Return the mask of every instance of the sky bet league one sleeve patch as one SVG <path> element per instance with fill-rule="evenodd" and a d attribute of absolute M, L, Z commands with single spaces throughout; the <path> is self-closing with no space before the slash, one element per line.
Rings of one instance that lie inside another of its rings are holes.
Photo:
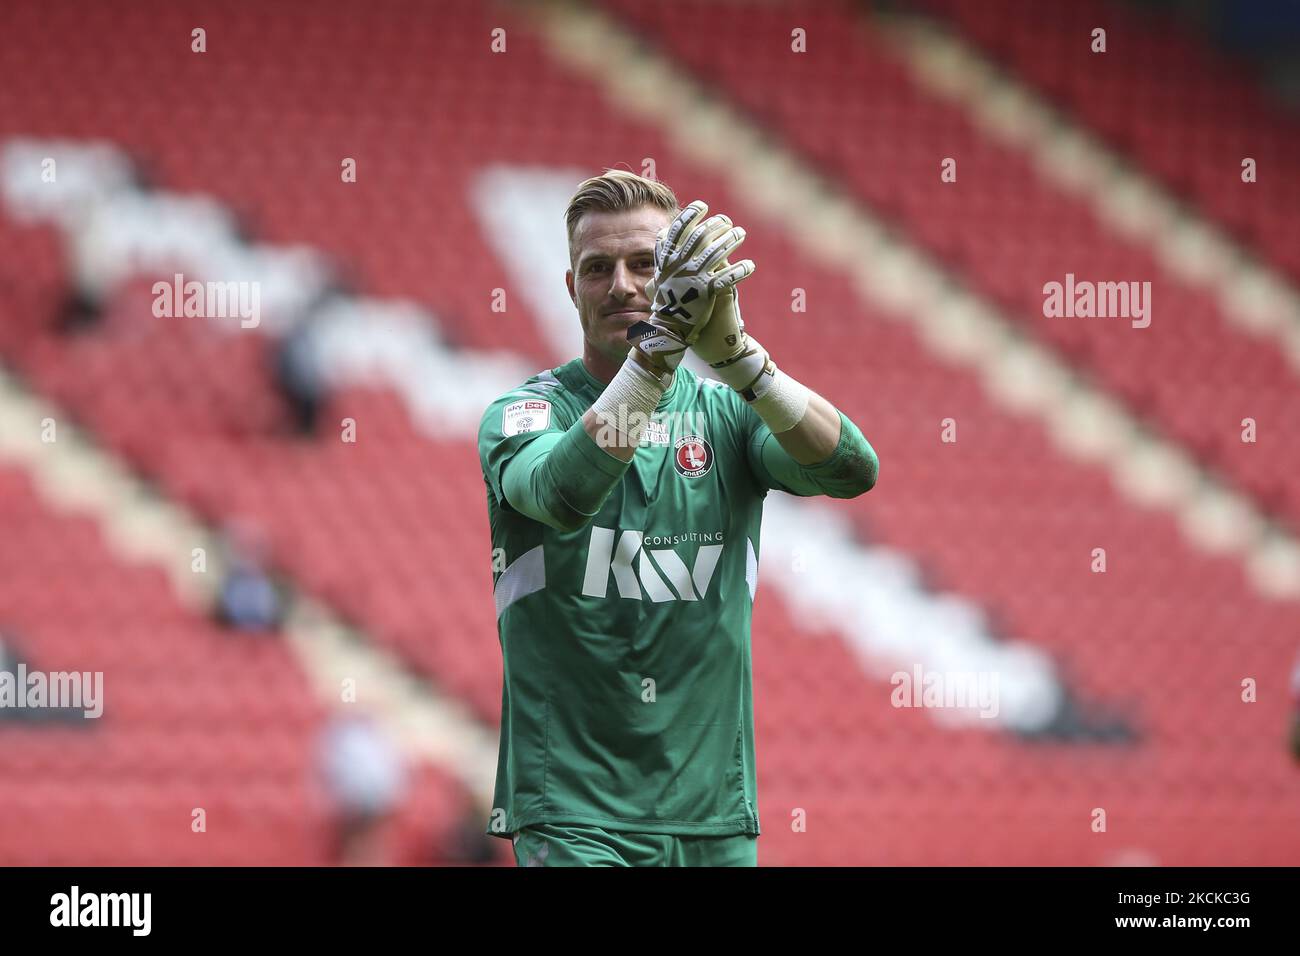
<path fill-rule="evenodd" d="M 551 403 L 544 400 L 530 399 L 516 402 L 508 405 L 503 409 L 502 434 L 508 436 L 543 430 L 549 426 Z"/>

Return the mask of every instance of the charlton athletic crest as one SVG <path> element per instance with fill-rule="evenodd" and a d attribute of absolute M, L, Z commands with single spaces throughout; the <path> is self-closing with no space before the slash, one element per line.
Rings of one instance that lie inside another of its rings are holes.
<path fill-rule="evenodd" d="M 694 478 L 702 476 L 710 470 L 714 456 L 712 448 L 704 438 L 696 435 L 689 435 L 679 439 L 674 443 L 675 455 L 674 462 L 677 472 L 685 477 Z"/>

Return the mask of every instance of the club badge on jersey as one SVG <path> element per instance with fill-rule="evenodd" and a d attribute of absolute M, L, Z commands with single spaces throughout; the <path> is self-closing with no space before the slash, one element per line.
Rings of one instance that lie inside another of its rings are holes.
<path fill-rule="evenodd" d="M 677 472 L 684 477 L 695 478 L 705 475 L 712 467 L 714 456 L 712 447 L 703 437 L 696 435 L 687 435 L 674 442 L 674 465 Z"/>

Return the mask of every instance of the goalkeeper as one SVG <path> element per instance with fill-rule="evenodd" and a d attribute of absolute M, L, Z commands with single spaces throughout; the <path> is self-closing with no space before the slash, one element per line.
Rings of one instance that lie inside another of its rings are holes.
<path fill-rule="evenodd" d="M 753 261 L 729 262 L 746 233 L 698 201 L 681 210 L 671 189 L 633 174 L 612 170 L 581 184 L 566 213 L 571 266 L 565 278 L 585 336 L 582 357 L 534 376 L 490 405 L 481 420 L 478 440 L 494 553 L 494 596 L 504 668 L 500 746 L 490 834 L 512 838 L 519 865 L 755 865 L 758 818 L 749 626 L 757 580 L 762 503 L 769 490 L 849 499 L 868 491 L 876 481 L 878 458 L 857 427 L 826 400 L 782 371 L 743 326 L 736 286 L 754 271 Z M 688 349 L 713 370 L 716 381 L 679 366 Z"/>

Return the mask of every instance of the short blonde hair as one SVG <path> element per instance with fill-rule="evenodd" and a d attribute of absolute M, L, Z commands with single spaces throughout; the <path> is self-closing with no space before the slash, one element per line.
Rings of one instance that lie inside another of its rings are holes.
<path fill-rule="evenodd" d="M 569 203 L 565 215 L 571 262 L 573 257 L 573 242 L 579 220 L 588 212 L 617 212 L 634 210 L 643 206 L 651 206 L 665 210 L 672 219 L 681 210 L 673 190 L 662 183 L 625 170 L 610 169 L 581 183 Z"/>

